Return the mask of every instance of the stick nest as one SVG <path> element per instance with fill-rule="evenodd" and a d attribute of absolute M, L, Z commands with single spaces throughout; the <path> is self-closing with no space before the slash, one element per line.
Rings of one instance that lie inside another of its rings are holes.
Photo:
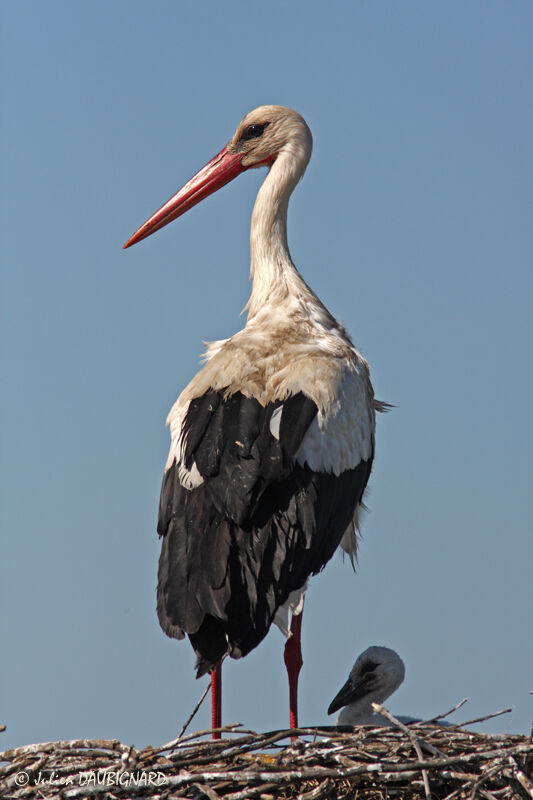
<path fill-rule="evenodd" d="M 234 726 L 226 726 L 223 740 L 210 740 L 211 730 L 181 737 L 161 748 L 149 747 L 139 750 L 112 740 L 78 740 L 29 745 L 0 753 L 0 798 L 96 798 L 190 798 L 194 800 L 268 800 L 340 798 L 347 800 L 383 800 L 390 797 L 411 800 L 453 800 L 461 798 L 511 799 L 533 798 L 533 742 L 523 735 L 486 735 L 454 727 L 442 727 L 419 723 L 407 727 L 400 723 L 387 727 L 361 727 L 349 731 L 338 728 L 309 728 L 259 734 Z"/>

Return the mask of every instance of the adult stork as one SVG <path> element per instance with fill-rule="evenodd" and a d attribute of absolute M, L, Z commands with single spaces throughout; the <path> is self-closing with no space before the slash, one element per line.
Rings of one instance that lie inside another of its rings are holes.
<path fill-rule="evenodd" d="M 187 634 L 197 656 L 197 677 L 213 671 L 213 727 L 220 727 L 220 661 L 227 655 L 239 659 L 261 643 L 274 620 L 288 633 L 288 615 L 293 614 L 284 656 L 289 677 L 291 728 L 297 727 L 297 680 L 301 666 L 300 629 L 304 595 L 309 577 L 322 569 L 339 546 L 355 558 L 357 518 L 372 466 L 376 407 L 367 363 L 354 347 L 346 330 L 337 322 L 305 282 L 291 260 L 285 232 L 289 197 L 305 170 L 312 151 L 312 136 L 304 118 L 289 108 L 267 104 L 247 113 L 228 144 L 137 230 L 124 247 L 140 241 L 179 216 L 247 169 L 266 166 L 269 170 L 257 196 L 251 222 L 251 294 L 245 328 L 228 339 L 207 345 L 206 363 L 181 394 L 168 416 L 172 442 L 162 485 L 158 529 L 162 539 L 156 607 L 165 634 L 180 639 Z"/>

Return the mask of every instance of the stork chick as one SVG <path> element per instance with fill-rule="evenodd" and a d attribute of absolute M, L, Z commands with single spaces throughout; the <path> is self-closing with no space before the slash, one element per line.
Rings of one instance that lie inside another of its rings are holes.
<path fill-rule="evenodd" d="M 364 725 L 387 726 L 392 724 L 384 717 L 374 712 L 371 703 L 382 703 L 398 689 L 405 677 L 405 665 L 399 655 L 392 649 L 381 646 L 371 646 L 358 656 L 350 672 L 348 679 L 339 691 L 328 708 L 328 715 L 342 709 L 336 721 L 338 725 Z M 410 717 L 405 721 L 413 721 Z"/>

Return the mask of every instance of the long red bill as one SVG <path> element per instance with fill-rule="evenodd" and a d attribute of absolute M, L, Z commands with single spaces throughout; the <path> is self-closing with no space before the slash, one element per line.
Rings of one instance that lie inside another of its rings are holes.
<path fill-rule="evenodd" d="M 147 237 L 184 213 L 205 198 L 232 180 L 246 169 L 239 161 L 243 158 L 243 153 L 231 154 L 224 148 L 200 170 L 132 235 L 124 245 L 125 249 Z"/>

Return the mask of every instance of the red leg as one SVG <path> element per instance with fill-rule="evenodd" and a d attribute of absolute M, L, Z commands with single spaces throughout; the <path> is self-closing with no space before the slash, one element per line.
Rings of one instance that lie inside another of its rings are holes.
<path fill-rule="evenodd" d="M 212 706 L 212 727 L 213 729 L 222 727 L 221 726 L 222 688 L 221 675 L 222 662 L 220 661 L 211 672 L 211 684 Z M 213 739 L 221 739 L 221 732 L 215 732 L 211 735 Z"/>
<path fill-rule="evenodd" d="M 291 633 L 285 645 L 284 658 L 289 680 L 290 727 L 291 729 L 298 728 L 298 676 L 303 663 L 301 648 L 301 637 L 302 613 L 292 616 L 291 627 Z"/>

